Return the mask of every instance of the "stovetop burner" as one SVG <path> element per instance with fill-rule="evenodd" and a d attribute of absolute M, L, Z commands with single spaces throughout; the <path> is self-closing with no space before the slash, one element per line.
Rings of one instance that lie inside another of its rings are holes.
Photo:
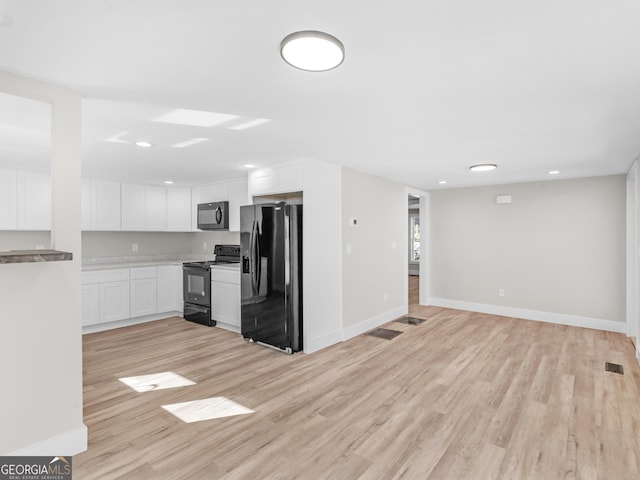
<path fill-rule="evenodd" d="M 205 268 L 209 268 L 214 265 L 230 264 L 235 263 L 240 263 L 240 245 L 215 245 L 214 249 L 214 253 L 216 257 L 215 260 L 188 262 L 184 263 L 185 266 L 189 266 Z"/>

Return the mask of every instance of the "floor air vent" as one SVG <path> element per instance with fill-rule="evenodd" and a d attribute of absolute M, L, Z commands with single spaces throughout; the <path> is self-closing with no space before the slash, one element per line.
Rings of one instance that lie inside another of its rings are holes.
<path fill-rule="evenodd" d="M 609 372 L 612 372 L 620 374 L 624 374 L 623 367 L 622 365 L 613 363 L 605 362 L 605 370 Z"/>
<path fill-rule="evenodd" d="M 401 334 L 403 332 L 387 329 L 382 328 L 378 328 L 366 333 L 368 335 L 387 340 L 390 340 Z"/>
<path fill-rule="evenodd" d="M 418 325 L 425 321 L 426 320 L 413 317 L 412 317 L 405 316 L 395 320 L 395 322 L 412 325 Z"/>

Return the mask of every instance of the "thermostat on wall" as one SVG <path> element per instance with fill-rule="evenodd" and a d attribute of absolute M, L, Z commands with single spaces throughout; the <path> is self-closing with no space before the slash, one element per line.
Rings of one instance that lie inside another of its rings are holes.
<path fill-rule="evenodd" d="M 511 204 L 512 202 L 512 196 L 510 195 L 500 195 L 496 196 L 496 203 L 499 204 Z"/>

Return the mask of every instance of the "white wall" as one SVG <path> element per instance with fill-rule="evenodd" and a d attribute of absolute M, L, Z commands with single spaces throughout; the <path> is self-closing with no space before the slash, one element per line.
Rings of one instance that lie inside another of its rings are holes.
<path fill-rule="evenodd" d="M 239 232 L 230 232 L 226 231 L 216 232 L 97 232 L 84 231 L 82 235 L 82 250 L 84 258 L 93 257 L 141 256 L 146 255 L 169 255 L 192 254 L 212 255 L 214 246 L 218 244 L 240 244 Z M 132 252 L 132 243 L 138 244 L 138 252 Z M 31 235 L 21 235 L 32 242 L 36 239 Z M 28 234 L 33 232 L 23 232 Z M 0 238 L 0 248 L 2 243 Z"/>
<path fill-rule="evenodd" d="M 0 71 L 0 91 L 52 103 L 52 184 L 53 188 L 52 245 L 55 249 L 73 253 L 73 261 L 0 265 L 0 340 L 0 377 L 2 381 L 2 393 L 0 401 L 0 454 L 73 455 L 86 449 L 87 435 L 82 413 L 82 367 L 80 274 L 81 270 L 80 211 L 81 186 L 80 141 L 80 95 L 72 91 Z"/>
<path fill-rule="evenodd" d="M 404 186 L 388 180 L 344 168 L 342 174 L 343 304 L 342 310 L 345 339 L 352 337 L 400 316 L 406 312 L 407 301 L 404 286 L 406 280 L 408 231 L 407 226 L 407 196 Z M 349 219 L 357 219 L 357 224 L 352 226 Z"/>
<path fill-rule="evenodd" d="M 429 239 L 431 247 L 430 291 L 432 304 L 618 331 L 625 332 L 625 176 L 604 177 L 436 191 L 431 193 L 431 226 Z M 509 205 L 496 205 L 495 196 L 511 194 L 514 202 Z M 504 298 L 497 295 L 500 288 L 505 290 Z"/>
<path fill-rule="evenodd" d="M 342 314 L 341 227 L 341 194 L 342 172 L 340 166 L 318 161 L 305 161 L 303 172 L 303 323 L 304 351 L 309 353 L 333 344 L 342 340 Z"/>

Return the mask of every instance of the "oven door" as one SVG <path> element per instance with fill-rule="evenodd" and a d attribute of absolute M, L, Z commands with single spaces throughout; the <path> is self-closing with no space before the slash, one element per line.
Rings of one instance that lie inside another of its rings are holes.
<path fill-rule="evenodd" d="M 183 315 L 184 319 L 193 322 L 208 326 L 215 326 L 216 322 L 212 320 L 211 315 L 211 308 L 199 305 L 192 304 L 184 302 L 184 311 Z"/>
<path fill-rule="evenodd" d="M 211 277 L 209 268 L 204 268 L 184 265 L 183 268 L 183 302 L 207 307 L 211 307 Z"/>

